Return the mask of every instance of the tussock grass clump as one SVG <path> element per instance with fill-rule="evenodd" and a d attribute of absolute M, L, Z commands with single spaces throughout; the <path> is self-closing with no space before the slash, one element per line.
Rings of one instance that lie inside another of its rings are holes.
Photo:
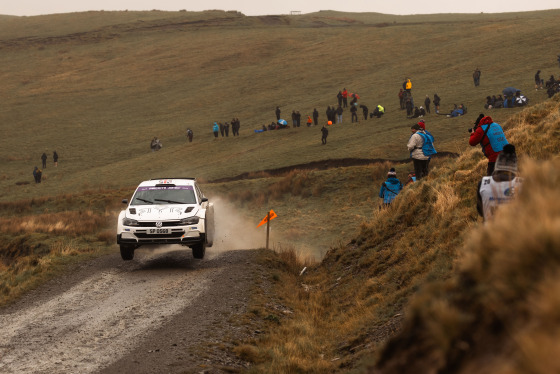
<path fill-rule="evenodd" d="M 95 232 L 107 223 L 107 218 L 103 215 L 97 214 L 90 210 L 85 211 L 75 211 L 43 214 L 31 216 L 26 216 L 7 218 L 0 218 L 0 231 L 6 233 L 14 234 L 43 232 L 44 233 L 63 234 L 71 236 L 81 235 Z"/>
<path fill-rule="evenodd" d="M 557 189 L 560 182 L 560 159 L 556 158 L 543 164 L 530 161 L 523 165 L 524 184 L 520 197 L 512 203 L 500 209 L 492 222 L 477 227 L 466 242 L 458 268 L 458 274 L 444 283 L 436 284 L 428 288 L 415 299 L 403 331 L 387 345 L 381 355 L 376 373 L 423 372 L 429 370 L 464 372 L 548 373 L 557 371 L 560 351 L 559 337 L 560 300 L 557 296 L 560 267 L 560 206 Z M 467 369 L 458 371 L 459 366 Z"/>

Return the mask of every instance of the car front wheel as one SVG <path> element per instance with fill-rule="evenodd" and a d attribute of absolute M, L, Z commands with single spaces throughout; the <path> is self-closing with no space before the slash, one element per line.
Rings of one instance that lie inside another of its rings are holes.
<path fill-rule="evenodd" d="M 122 245 L 120 245 L 120 251 L 122 259 L 126 261 L 133 260 L 134 256 L 134 249 L 136 249 L 132 246 Z"/>
<path fill-rule="evenodd" d="M 197 259 L 203 259 L 205 254 L 206 244 L 207 243 L 203 242 L 192 246 L 192 253 L 194 258 Z"/>

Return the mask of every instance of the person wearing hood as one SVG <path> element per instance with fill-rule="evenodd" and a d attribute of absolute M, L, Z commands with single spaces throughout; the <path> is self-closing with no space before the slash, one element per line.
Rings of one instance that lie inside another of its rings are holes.
<path fill-rule="evenodd" d="M 383 205 L 388 206 L 392 203 L 396 196 L 399 194 L 403 187 L 402 183 L 398 180 L 396 176 L 396 172 L 394 168 L 391 168 L 387 175 L 387 179 L 382 183 L 381 188 L 379 193 L 379 197 L 383 199 Z"/>
<path fill-rule="evenodd" d="M 469 143 L 472 147 L 480 144 L 483 154 L 488 158 L 487 176 L 491 176 L 494 170 L 495 164 L 499 154 L 508 142 L 501 126 L 493 121 L 491 117 L 480 114 L 475 122 L 475 126 L 471 129 L 469 129 L 470 134 Z"/>
<path fill-rule="evenodd" d="M 492 217 L 498 206 L 508 202 L 519 192 L 522 184 L 522 179 L 518 176 L 517 157 L 515 147 L 511 144 L 506 144 L 498 156 L 496 161 L 495 168 L 491 176 L 485 176 L 479 183 L 477 193 L 477 212 L 487 221 Z"/>
<path fill-rule="evenodd" d="M 414 167 L 417 180 L 419 180 L 428 175 L 428 167 L 431 156 L 437 153 L 434 147 L 433 148 L 434 137 L 421 128 L 419 124 L 414 124 L 411 128 L 412 134 L 407 144 L 407 147 L 410 152 Z"/>

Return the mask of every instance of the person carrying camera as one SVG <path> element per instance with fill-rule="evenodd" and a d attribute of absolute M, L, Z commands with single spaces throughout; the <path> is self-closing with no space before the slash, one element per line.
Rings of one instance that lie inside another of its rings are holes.
<path fill-rule="evenodd" d="M 468 130 L 470 134 L 469 145 L 474 146 L 480 144 L 482 149 L 483 154 L 487 157 L 488 161 L 487 172 L 487 176 L 491 176 L 498 156 L 503 149 L 505 145 L 509 144 L 500 125 L 494 122 L 490 116 L 485 116 L 481 113 L 475 122 L 475 126 Z"/>

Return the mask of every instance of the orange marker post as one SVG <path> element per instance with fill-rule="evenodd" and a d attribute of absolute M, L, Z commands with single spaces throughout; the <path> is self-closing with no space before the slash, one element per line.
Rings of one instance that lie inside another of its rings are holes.
<path fill-rule="evenodd" d="M 267 227 L 266 244 L 266 248 L 268 251 L 269 247 L 269 236 L 270 224 L 270 220 L 271 220 L 277 217 L 276 213 L 272 210 L 270 210 L 267 214 L 267 216 L 259 223 L 257 227 L 259 227 L 265 223 L 267 223 Z"/>

